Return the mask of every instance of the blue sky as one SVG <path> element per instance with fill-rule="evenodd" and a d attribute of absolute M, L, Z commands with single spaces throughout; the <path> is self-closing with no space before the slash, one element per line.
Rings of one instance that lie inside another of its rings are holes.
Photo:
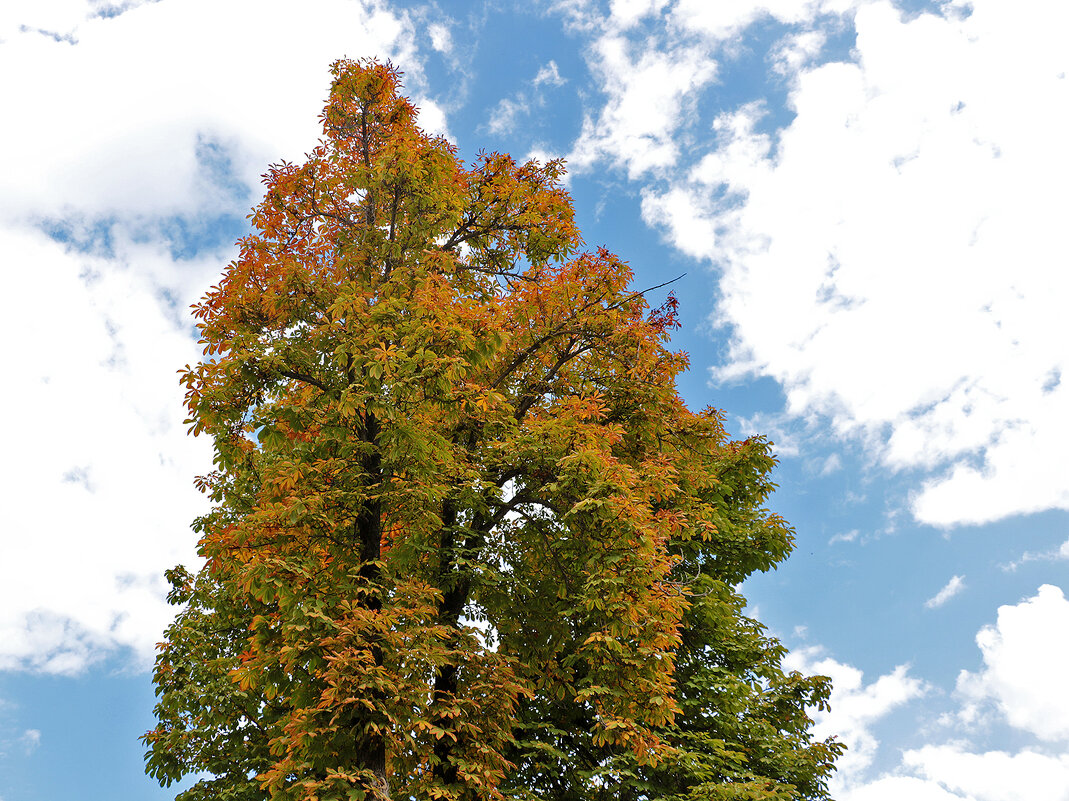
<path fill-rule="evenodd" d="M 735 435 L 768 434 L 781 458 L 773 506 L 797 528 L 797 550 L 778 570 L 745 583 L 751 611 L 789 646 L 791 666 L 834 677 L 833 711 L 817 720 L 820 735 L 837 734 L 851 746 L 834 785 L 839 801 L 1067 801 L 1069 793 L 1069 421 L 1069 273 L 1063 233 L 1069 210 L 1069 53 L 1063 44 L 1069 10 L 1048 0 L 652 0 L 462 3 L 198 0 L 137 2 L 7 0 L 0 9 L 0 149 L 0 235 L 6 303 L 2 557 L 0 561 L 0 801 L 173 798 L 142 775 L 139 735 L 151 725 L 153 647 L 168 619 L 161 571 L 196 554 L 188 524 L 204 507 L 190 480 L 210 463 L 209 444 L 185 436 L 176 370 L 199 355 L 187 310 L 230 260 L 268 163 L 297 159 L 314 146 L 330 61 L 341 56 L 391 58 L 403 70 L 425 127 L 448 135 L 468 160 L 482 149 L 568 159 L 578 219 L 590 246 L 605 245 L 630 263 L 641 287 L 676 277 L 684 324 L 674 341 L 692 357 L 680 387 L 692 407 L 722 407 Z"/>

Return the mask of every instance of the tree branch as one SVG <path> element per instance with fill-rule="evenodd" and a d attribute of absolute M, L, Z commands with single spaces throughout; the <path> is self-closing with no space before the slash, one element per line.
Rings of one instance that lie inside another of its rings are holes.
<path fill-rule="evenodd" d="M 304 373 L 294 370 L 283 369 L 278 372 L 281 376 L 302 382 L 314 386 L 327 394 L 331 391 L 329 387 L 320 381 Z"/>

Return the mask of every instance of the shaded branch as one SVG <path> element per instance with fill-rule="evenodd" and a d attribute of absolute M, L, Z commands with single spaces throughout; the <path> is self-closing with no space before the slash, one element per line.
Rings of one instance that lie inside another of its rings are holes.
<path fill-rule="evenodd" d="M 331 391 L 329 387 L 317 379 L 301 372 L 295 370 L 283 369 L 278 372 L 281 376 L 302 382 L 314 386 L 327 394 Z"/>

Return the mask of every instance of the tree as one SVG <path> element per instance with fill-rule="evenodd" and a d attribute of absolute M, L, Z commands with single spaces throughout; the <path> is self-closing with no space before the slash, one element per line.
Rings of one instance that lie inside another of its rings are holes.
<path fill-rule="evenodd" d="M 840 744 L 812 741 L 806 708 L 826 704 L 828 681 L 782 671 L 782 647 L 745 615 L 737 583 L 787 557 L 794 533 L 764 507 L 774 461 L 763 438 L 729 442 L 717 411 L 689 412 L 674 387 L 687 357 L 666 347 L 677 317 L 674 297 L 652 310 L 622 261 L 604 249 L 583 252 L 560 162 L 518 164 L 506 155 L 484 154 L 466 168 L 447 141 L 424 134 L 388 63 L 338 61 L 323 121 L 324 139 L 302 165 L 274 165 L 238 257 L 195 309 L 206 358 L 183 372 L 192 432 L 214 437 L 216 472 L 197 480 L 213 510 L 195 522 L 205 566 L 194 576 L 181 567 L 169 572 L 172 602 L 183 607 L 161 644 L 155 670 L 158 725 L 146 735 L 148 771 L 163 784 L 203 773 L 181 801 L 200 799 L 821 799 Z"/>

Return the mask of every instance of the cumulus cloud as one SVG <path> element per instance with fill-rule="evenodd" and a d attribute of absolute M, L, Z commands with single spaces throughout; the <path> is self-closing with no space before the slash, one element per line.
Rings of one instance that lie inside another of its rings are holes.
<path fill-rule="evenodd" d="M 954 575 L 947 584 L 936 593 L 936 595 L 928 599 L 924 604 L 926 608 L 931 609 L 937 608 L 943 605 L 952 598 L 961 593 L 966 587 L 963 576 Z"/>
<path fill-rule="evenodd" d="M 781 22 L 798 23 L 812 19 L 822 12 L 823 8 L 838 10 L 855 4 L 851 2 L 821 2 L 817 0 L 760 0 L 756 2 L 745 0 L 727 0 L 723 2 L 711 3 L 700 0 L 680 0 L 672 12 L 673 23 L 680 27 L 703 34 L 716 42 L 722 42 L 736 36 L 743 30 L 761 18 L 772 18 Z"/>
<path fill-rule="evenodd" d="M 444 54 L 448 54 L 452 52 L 453 46 L 451 31 L 448 27 L 440 23 L 435 23 L 428 26 L 428 33 L 431 39 L 432 46 L 435 50 Z"/>
<path fill-rule="evenodd" d="M 999 607 L 996 624 L 982 628 L 976 638 L 985 666 L 978 672 L 961 671 L 956 690 L 962 704 L 957 715 L 944 716 L 943 723 L 957 728 L 959 738 L 943 744 L 932 743 L 904 751 L 894 774 L 874 777 L 857 774 L 859 781 L 848 780 L 838 796 L 843 801 L 890 801 L 904 797 L 926 801 L 1069 801 L 1069 757 L 1063 748 L 1069 740 L 1069 695 L 1064 678 L 1069 667 L 1069 650 L 1063 633 L 1069 629 L 1069 602 L 1058 587 L 1043 585 L 1034 596 L 1017 604 Z M 1038 738 L 1035 745 L 1025 745 L 1015 752 L 981 749 L 971 742 L 979 721 L 991 725 L 1003 719 L 1024 735 Z M 995 716 L 983 707 L 994 706 Z"/>
<path fill-rule="evenodd" d="M 904 798 L 913 801 L 1066 801 L 1069 797 L 1069 756 L 1046 754 L 1026 749 L 1013 754 L 999 751 L 971 752 L 958 745 L 929 746 L 904 752 L 901 769 L 917 772 L 921 776 L 889 775 L 848 788 L 837 796 L 842 801 L 899 801 Z"/>
<path fill-rule="evenodd" d="M 633 26 L 648 16 L 661 12 L 667 4 L 668 0 L 611 0 L 609 20 L 611 25 L 618 30 L 624 30 Z"/>
<path fill-rule="evenodd" d="M 200 354 L 182 317 L 191 297 L 180 282 L 164 285 L 153 276 L 176 268 L 168 252 L 159 247 L 115 242 L 115 254 L 105 257 L 71 249 L 37 231 L 0 230 L 0 245 L 6 254 L 17 254 L 19 267 L 5 278 L 13 299 L 3 319 L 7 341 L 23 343 L 7 352 L 7 369 L 19 378 L 19 392 L 5 393 L 0 403 L 8 428 L 5 444 L 8 456 L 0 467 L 5 498 L 5 557 L 0 563 L 0 668 L 28 667 L 53 672 L 74 672 L 111 647 L 128 645 L 146 657 L 167 620 L 161 570 L 194 557 L 188 525 L 204 506 L 191 486 L 191 477 L 210 468 L 209 443 L 185 437 L 181 391 L 174 371 Z M 218 272 L 218 261 L 209 257 L 184 264 L 188 276 L 206 280 Z"/>
<path fill-rule="evenodd" d="M 773 66 L 789 77 L 791 122 L 775 131 L 765 106 L 756 101 L 719 114 L 702 159 L 685 165 L 678 157 L 675 111 L 657 123 L 663 136 L 627 127 L 624 101 L 631 89 L 616 74 L 641 74 L 640 64 L 665 58 L 659 51 L 634 53 L 602 39 L 604 70 L 607 101 L 598 126 L 583 131 L 580 151 L 620 163 L 635 177 L 655 167 L 677 166 L 664 183 L 645 186 L 642 215 L 684 253 L 715 263 L 722 276 L 715 321 L 733 334 L 730 358 L 715 374 L 721 380 L 750 375 L 771 375 L 785 387 L 790 415 L 823 415 L 841 436 L 856 436 L 891 469 L 922 471 L 911 505 L 916 519 L 937 526 L 984 523 L 1015 514 L 1069 506 L 1062 459 L 1068 448 L 1069 340 L 1060 334 L 1069 285 L 1060 223 L 1069 215 L 1069 152 L 1065 151 L 1069 58 L 1059 34 L 1069 23 L 1069 7 L 1032 0 L 1011 7 L 994 0 L 943 4 L 941 11 L 904 17 L 889 1 L 841 2 L 692 3 L 682 0 L 672 13 L 678 27 L 721 39 L 763 15 L 797 27 Z M 819 63 L 820 33 L 847 24 L 857 29 L 856 47 L 847 61 Z"/>
<path fill-rule="evenodd" d="M 1045 584 L 1033 598 L 999 609 L 997 623 L 981 630 L 977 637 L 985 666 L 978 674 L 963 672 L 957 684 L 965 713 L 959 720 L 975 717 L 974 705 L 993 700 L 999 713 L 1012 725 L 1056 746 L 1054 753 L 1039 747 L 1025 747 L 1015 753 L 977 749 L 965 739 L 906 750 L 892 775 L 872 776 L 872 768 L 880 746 L 874 727 L 893 710 L 932 691 L 903 665 L 867 684 L 860 670 L 825 656 L 819 647 L 801 648 L 787 655 L 784 663 L 787 668 L 832 676 L 831 713 L 817 713 L 814 732 L 819 738 L 834 734 L 848 745 L 833 782 L 833 793 L 843 801 L 895 801 L 906 798 L 922 801 L 1067 801 L 1069 797 L 1069 758 L 1061 747 L 1069 738 L 1069 699 L 1064 682 L 1069 656 L 1062 633 L 1069 629 L 1069 603 L 1059 589 Z"/>
<path fill-rule="evenodd" d="M 814 734 L 819 740 L 834 735 L 847 745 L 848 749 L 838 761 L 835 779 L 836 789 L 845 789 L 858 782 L 866 773 L 878 752 L 879 742 L 873 731 L 873 726 L 892 711 L 928 692 L 924 682 L 909 675 L 909 667 L 903 664 L 866 685 L 862 671 L 855 667 L 825 656 L 819 646 L 794 650 L 784 659 L 784 666 L 788 669 L 831 677 L 833 687 L 830 699 L 830 712 L 814 711 Z"/>
<path fill-rule="evenodd" d="M 211 467 L 209 443 L 185 437 L 181 393 L 174 370 L 200 355 L 182 317 L 191 295 L 154 281 L 153 271 L 174 269 L 170 254 L 153 247 L 116 243 L 117 254 L 107 257 L 74 251 L 38 232 L 0 230 L 3 252 L 17 254 L 22 268 L 7 275 L 8 287 L 21 302 L 9 306 L 4 318 L 7 340 L 24 343 L 7 354 L 8 370 L 19 377 L 20 392 L 5 394 L 0 403 L 8 428 L 2 475 L 8 536 L 0 573 L 0 668 L 29 667 L 54 672 L 75 672 L 111 646 L 128 646 L 147 656 L 167 619 L 161 570 L 193 557 L 189 521 L 204 509 L 190 479 Z M 188 275 L 207 279 L 217 273 L 219 262 L 209 257 L 185 265 Z"/>
<path fill-rule="evenodd" d="M 127 11 L 152 0 L 125 0 L 120 3 L 112 4 L 96 0 L 53 0 L 44 4 L 33 0 L 7 0 L 0 8 L 0 41 L 10 41 L 22 33 L 28 32 L 42 34 L 57 40 L 75 41 L 78 25 L 88 19 L 112 14 L 116 11 Z"/>
<path fill-rule="evenodd" d="M 215 4 L 206 0 L 164 1 L 137 6 L 115 17 L 87 16 L 72 27 L 76 45 L 26 30 L 0 47 L 0 70 L 21 79 L 0 84 L 0 103 L 20 124 L 5 126 L 2 145 L 5 153 L 16 154 L 0 176 L 0 215 L 22 217 L 71 209 L 101 214 L 138 214 L 211 213 L 223 208 L 244 211 L 251 199 L 247 196 L 209 199 L 202 185 L 203 165 L 198 162 L 198 143 L 211 142 L 224 150 L 237 183 L 256 188 L 266 165 L 281 159 L 297 160 L 317 142 L 318 116 L 328 89 L 328 62 L 336 57 L 391 56 L 410 67 L 412 84 L 420 83 L 412 31 L 405 20 L 371 2 L 317 0 L 300 8 L 282 2 Z"/>
<path fill-rule="evenodd" d="M 888 776 L 850 789 L 839 795 L 840 801 L 901 801 L 906 798 L 912 801 L 967 801 L 963 797 L 945 790 L 936 783 L 914 777 L 898 776 Z"/>
<path fill-rule="evenodd" d="M 999 607 L 996 624 L 982 628 L 975 638 L 983 656 L 984 668 L 976 673 L 963 671 L 958 679 L 957 689 L 971 706 L 992 702 L 1011 725 L 1029 732 L 1044 741 L 1069 742 L 1069 688 L 1064 678 L 1069 672 L 1069 639 L 1064 635 L 1069 629 L 1069 603 L 1060 588 L 1052 585 L 1042 585 L 1035 596 L 1018 604 Z"/>
<path fill-rule="evenodd" d="M 977 801 L 1066 801 L 1069 797 L 1069 755 L 1052 755 L 1026 750 L 1013 754 L 998 751 L 979 753 L 968 752 L 955 745 L 929 746 L 906 752 L 903 757 L 903 764 L 946 789 L 963 795 L 947 795 L 948 798 L 971 798 Z"/>
<path fill-rule="evenodd" d="M 769 58 L 773 71 L 784 77 L 790 77 L 798 74 L 802 68 L 819 56 L 827 40 L 827 34 L 820 30 L 806 30 L 787 35 L 774 46 L 769 54 Z"/>
<path fill-rule="evenodd" d="M 575 170 L 587 169 L 600 159 L 605 159 L 625 169 L 633 180 L 651 171 L 674 166 L 679 158 L 679 147 L 675 137 L 693 110 L 693 94 L 716 77 L 716 62 L 705 48 L 694 45 L 651 50 L 637 45 L 619 32 L 611 30 L 592 43 L 588 59 L 606 96 L 604 104 L 597 112 L 588 114 L 568 159 Z"/>
<path fill-rule="evenodd" d="M 230 233 L 256 199 L 260 172 L 279 159 L 299 160 L 318 138 L 317 116 L 329 87 L 328 62 L 335 57 L 389 56 L 409 67 L 412 88 L 421 85 L 411 21 L 372 2 L 313 0 L 299 8 L 283 2 L 131 1 L 104 14 L 102 3 L 60 3 L 5 3 L 0 14 L 0 72 L 20 79 L 0 82 L 0 104 L 9 123 L 0 130 L 0 148 L 7 158 L 0 176 L 0 252 L 5 253 L 5 371 L 18 389 L 0 396 L 0 415 L 7 423 L 1 478 L 7 536 L 0 566 L 0 668 L 72 674 L 108 654 L 125 649 L 143 667 L 170 616 L 161 571 L 179 562 L 194 563 L 194 540 L 188 525 L 206 503 L 192 488 L 192 477 L 211 468 L 210 444 L 187 437 L 176 369 L 199 358 L 187 310 L 232 255 Z M 428 118 L 445 120 L 434 104 L 419 100 Z"/>

